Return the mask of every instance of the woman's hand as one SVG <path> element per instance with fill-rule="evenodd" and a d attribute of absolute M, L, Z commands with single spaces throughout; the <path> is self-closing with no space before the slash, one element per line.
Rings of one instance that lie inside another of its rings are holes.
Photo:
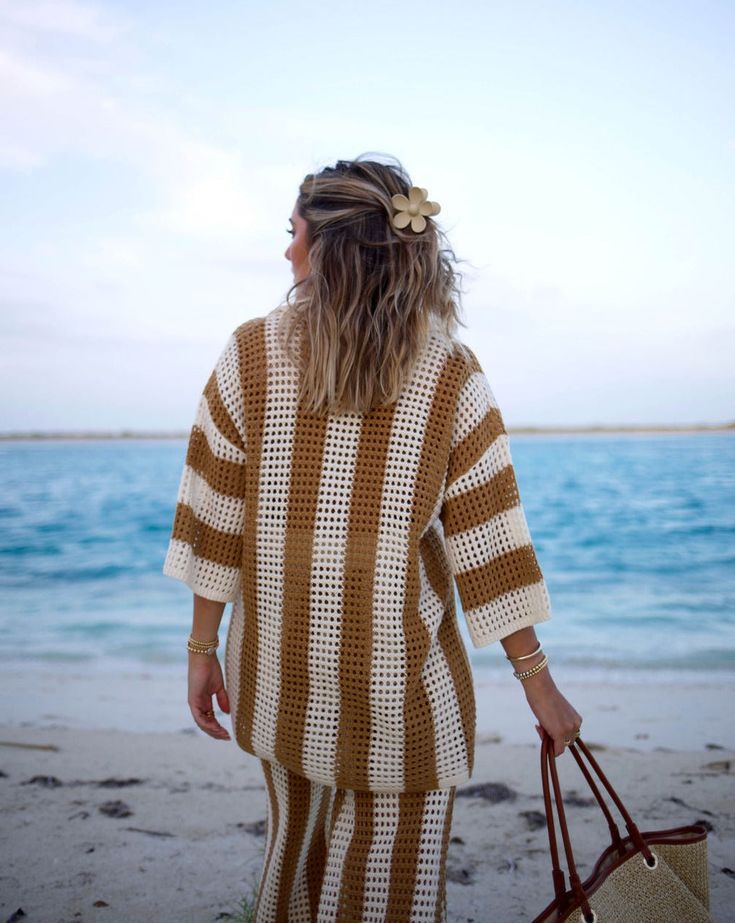
<path fill-rule="evenodd" d="M 190 653 L 188 668 L 188 703 L 195 723 L 210 736 L 216 739 L 231 740 L 230 733 L 214 718 L 212 697 L 215 696 L 218 704 L 222 711 L 229 714 L 230 708 L 229 698 L 225 689 L 221 667 L 216 654 L 211 655 Z"/>
<path fill-rule="evenodd" d="M 554 739 L 554 754 L 556 758 L 563 753 L 567 741 L 572 740 L 582 723 L 582 718 L 557 688 L 547 668 L 534 676 L 522 681 L 529 705 L 540 723 L 535 729 L 543 741 L 542 728 Z"/>

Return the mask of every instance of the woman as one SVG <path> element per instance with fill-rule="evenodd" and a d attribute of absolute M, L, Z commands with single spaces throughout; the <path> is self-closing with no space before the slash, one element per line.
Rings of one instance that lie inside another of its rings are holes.
<path fill-rule="evenodd" d="M 195 593 L 189 660 L 189 704 L 196 724 L 215 739 L 231 739 L 214 715 L 213 698 L 230 718 L 238 746 L 260 758 L 269 798 L 266 850 L 255 921 L 435 921 L 445 919 L 445 866 L 456 787 L 472 776 L 475 737 L 475 700 L 469 661 L 456 621 L 455 584 L 472 641 L 478 647 L 500 640 L 539 724 L 553 737 L 557 756 L 579 731 L 581 717 L 556 688 L 533 628 L 552 613 L 521 503 L 502 417 L 476 355 L 455 338 L 459 297 L 453 254 L 433 218 L 440 210 L 397 164 L 358 158 L 305 177 L 290 220 L 292 240 L 285 255 L 292 265 L 295 283 L 282 306 L 235 329 L 204 389 L 192 428 L 164 573 L 184 581 Z M 223 676 L 214 648 L 225 603 L 233 602 Z"/>

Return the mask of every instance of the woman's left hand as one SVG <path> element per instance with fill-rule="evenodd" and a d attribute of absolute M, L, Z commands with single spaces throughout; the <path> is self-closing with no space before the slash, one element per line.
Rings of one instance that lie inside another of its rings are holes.
<path fill-rule="evenodd" d="M 230 714 L 230 703 L 225 687 L 220 663 L 216 655 L 190 654 L 188 668 L 188 703 L 195 722 L 204 732 L 215 739 L 230 740 L 230 735 L 214 716 L 213 695 L 223 712 Z"/>

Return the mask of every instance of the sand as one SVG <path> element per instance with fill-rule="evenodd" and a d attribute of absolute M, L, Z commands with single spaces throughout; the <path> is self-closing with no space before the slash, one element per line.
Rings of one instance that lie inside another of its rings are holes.
<path fill-rule="evenodd" d="M 188 725 L 182 711 L 179 730 L 100 729 L 74 718 L 68 694 L 59 701 L 55 715 L 26 706 L 22 719 L 0 729 L 0 802 L 3 812 L 0 884 L 0 917 L 4 922 L 21 907 L 29 923 L 70 923 L 74 921 L 193 923 L 235 919 L 240 903 L 256 887 L 263 861 L 266 798 L 259 762 L 232 743 L 215 741 Z M 641 829 L 658 829 L 704 821 L 707 825 L 713 919 L 721 923 L 732 921 L 735 902 L 735 748 L 725 710 L 733 689 L 725 686 L 672 687 L 651 697 L 651 687 L 621 686 L 612 698 L 599 684 L 563 689 L 573 703 L 584 702 L 585 737 Z M 457 791 L 448 862 L 448 921 L 453 922 L 530 921 L 551 900 L 552 888 L 538 764 L 538 747 L 525 704 L 513 683 L 478 686 L 478 701 L 493 703 L 495 714 L 504 716 L 495 729 L 482 704 L 473 780 Z M 583 801 L 567 808 L 579 870 L 584 878 L 609 837 L 600 809 Z M 590 792 L 569 753 L 558 760 L 563 791 L 587 798 Z M 462 794 L 472 786 L 489 782 L 507 785 L 510 794 L 499 802 Z M 4 688 L 4 699 L 20 681 L 16 675 Z M 635 733 L 648 735 L 627 745 L 624 737 Z M 668 737 L 681 745 L 673 749 L 660 742 Z M 89 708 L 96 724 L 102 712 Z M 14 714 L 6 699 L 3 714 Z M 709 717 L 700 722 L 699 708 Z"/>

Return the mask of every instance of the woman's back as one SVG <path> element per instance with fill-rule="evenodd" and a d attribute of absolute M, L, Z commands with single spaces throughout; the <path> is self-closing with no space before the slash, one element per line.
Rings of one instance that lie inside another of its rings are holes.
<path fill-rule="evenodd" d="M 468 658 L 457 625 L 453 581 L 455 577 L 473 642 L 478 646 L 550 616 L 549 600 L 520 504 L 502 418 L 475 355 L 435 328 L 398 400 L 362 413 L 316 414 L 306 411 L 299 397 L 299 372 L 282 346 L 279 325 L 289 307 L 284 304 L 266 316 L 248 321 L 233 333 L 206 388 L 194 429 L 188 465 L 195 474 L 183 480 L 166 572 L 173 577 L 187 573 L 204 597 L 234 601 L 226 662 L 226 676 L 238 743 L 247 751 L 324 784 L 369 791 L 417 791 L 449 787 L 470 778 L 474 753 L 475 703 Z"/>

